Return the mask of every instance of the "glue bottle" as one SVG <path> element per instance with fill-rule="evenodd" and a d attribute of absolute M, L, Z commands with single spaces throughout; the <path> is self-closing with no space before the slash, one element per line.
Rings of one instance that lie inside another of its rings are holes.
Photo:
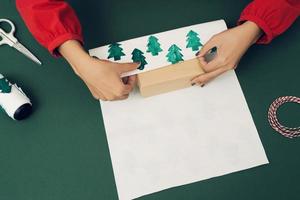
<path fill-rule="evenodd" d="M 32 111 L 32 104 L 30 100 L 22 90 L 22 89 L 17 86 L 16 84 L 11 84 L 1 73 L 0 75 L 0 108 L 1 108 L 6 112 L 8 116 L 15 120 L 20 120 L 24 119 L 30 115 Z"/>

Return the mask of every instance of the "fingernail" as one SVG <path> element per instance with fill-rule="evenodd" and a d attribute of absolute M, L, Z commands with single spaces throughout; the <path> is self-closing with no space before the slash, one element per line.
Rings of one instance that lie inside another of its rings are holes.
<path fill-rule="evenodd" d="M 197 83 L 191 83 L 191 86 L 193 86 Z"/>
<path fill-rule="evenodd" d="M 217 51 L 217 47 L 214 47 L 211 49 L 211 53 L 216 52 Z"/>
<path fill-rule="evenodd" d="M 199 51 L 194 55 L 197 56 L 200 54 L 200 51 Z"/>
<path fill-rule="evenodd" d="M 92 58 L 99 59 L 98 57 L 94 56 L 92 56 Z"/>

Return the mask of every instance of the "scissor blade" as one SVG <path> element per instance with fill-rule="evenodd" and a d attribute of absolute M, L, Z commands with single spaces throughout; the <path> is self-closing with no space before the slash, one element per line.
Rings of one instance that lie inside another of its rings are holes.
<path fill-rule="evenodd" d="M 24 55 L 36 63 L 40 65 L 42 65 L 41 61 L 35 56 L 24 46 L 19 42 L 17 42 L 12 46 Z"/>

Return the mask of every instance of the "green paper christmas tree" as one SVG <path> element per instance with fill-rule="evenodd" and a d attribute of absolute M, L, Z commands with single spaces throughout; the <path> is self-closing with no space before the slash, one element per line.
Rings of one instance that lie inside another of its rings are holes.
<path fill-rule="evenodd" d="M 0 93 L 10 93 L 11 91 L 11 86 L 8 81 L 4 78 L 1 78 L 0 81 Z"/>
<path fill-rule="evenodd" d="M 140 50 L 136 48 L 135 48 L 132 53 L 132 60 L 135 62 L 139 62 L 141 63 L 139 67 L 138 68 L 139 70 L 143 70 L 146 64 L 149 64 L 146 61 L 145 56 L 143 55 L 144 53 Z"/>
<path fill-rule="evenodd" d="M 173 64 L 175 64 L 181 61 L 183 61 L 183 55 L 181 53 L 182 50 L 176 45 L 174 44 L 168 49 L 169 53 L 167 55 L 168 61 L 172 63 Z"/>
<path fill-rule="evenodd" d="M 122 56 L 125 56 L 124 52 L 123 54 L 123 50 L 120 46 L 122 45 L 118 43 L 112 43 L 114 44 L 110 44 L 109 47 L 108 53 L 109 53 L 108 59 L 113 58 L 114 58 L 115 61 L 120 60 Z"/>
<path fill-rule="evenodd" d="M 187 44 L 186 48 L 192 48 L 193 51 L 199 51 L 200 47 L 202 47 L 203 46 L 200 41 L 200 38 L 198 37 L 198 33 L 195 32 L 191 30 L 187 35 Z"/>
<path fill-rule="evenodd" d="M 158 39 L 154 36 L 150 36 L 148 40 L 147 48 L 148 46 L 147 52 L 151 52 L 152 56 L 157 56 L 162 50 L 160 46 L 160 42 L 159 44 Z"/>

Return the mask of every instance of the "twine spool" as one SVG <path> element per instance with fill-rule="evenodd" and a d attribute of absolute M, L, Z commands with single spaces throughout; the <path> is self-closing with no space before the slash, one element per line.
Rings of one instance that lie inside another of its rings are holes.
<path fill-rule="evenodd" d="M 287 127 L 283 125 L 278 121 L 277 116 L 277 111 L 279 107 L 286 103 L 293 102 L 291 103 L 296 103 L 300 104 L 300 99 L 299 97 L 291 96 L 284 96 L 276 99 L 270 106 L 268 113 L 268 120 L 270 124 L 270 125 L 273 129 L 281 134 L 286 137 L 291 138 L 299 137 L 300 135 L 300 126 L 298 127 L 293 128 Z"/>

